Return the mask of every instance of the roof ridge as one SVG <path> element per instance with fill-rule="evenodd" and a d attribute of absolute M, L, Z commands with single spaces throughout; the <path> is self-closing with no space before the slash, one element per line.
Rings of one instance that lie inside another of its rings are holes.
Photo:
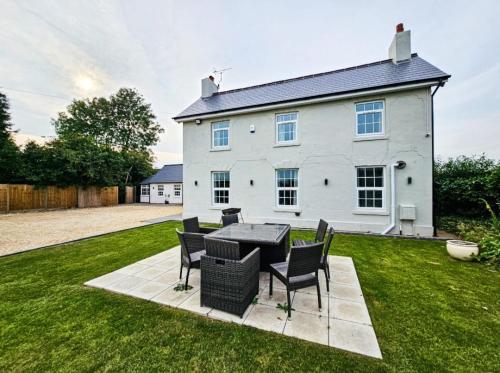
<path fill-rule="evenodd" d="M 219 92 L 215 93 L 212 97 L 225 94 L 230 93 L 262 87 L 266 86 L 282 84 L 288 82 L 306 79 L 335 73 L 363 68 L 376 65 L 380 65 L 392 61 L 392 59 L 386 59 L 378 61 L 355 66 L 333 70 L 325 72 L 306 75 L 298 77 L 281 80 L 250 86 L 224 91 Z M 418 57 L 418 53 L 412 53 L 410 57 Z"/>

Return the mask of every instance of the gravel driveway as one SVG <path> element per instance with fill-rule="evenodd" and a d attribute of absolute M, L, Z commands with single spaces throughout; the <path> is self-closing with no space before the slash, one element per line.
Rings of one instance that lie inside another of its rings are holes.
<path fill-rule="evenodd" d="M 150 224 L 159 221 L 168 216 L 182 214 L 182 206 L 166 205 L 132 204 L 106 207 L 60 210 L 5 214 L 0 214 L 0 256 L 73 240 L 111 232 Z"/>

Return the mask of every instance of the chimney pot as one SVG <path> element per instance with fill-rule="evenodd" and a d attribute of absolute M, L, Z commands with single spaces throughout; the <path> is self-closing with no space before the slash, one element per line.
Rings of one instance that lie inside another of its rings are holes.
<path fill-rule="evenodd" d="M 214 81 L 214 77 L 211 75 L 210 74 L 209 79 L 213 82 Z"/>
<path fill-rule="evenodd" d="M 404 27 L 403 23 L 398 23 L 400 24 L 397 24 L 396 28 L 396 32 L 399 33 L 404 31 Z"/>

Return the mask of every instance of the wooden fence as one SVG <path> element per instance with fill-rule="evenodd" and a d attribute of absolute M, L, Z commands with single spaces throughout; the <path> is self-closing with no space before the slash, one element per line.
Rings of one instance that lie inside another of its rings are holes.
<path fill-rule="evenodd" d="M 125 198 L 124 203 L 126 204 L 130 204 L 135 202 L 135 188 L 131 186 L 126 186 L 125 189 Z"/>
<path fill-rule="evenodd" d="M 109 187 L 105 188 L 91 187 L 85 188 L 72 186 L 72 187 L 61 188 L 53 186 L 49 186 L 44 188 L 37 188 L 31 185 L 17 184 L 0 184 L 0 212 L 19 211 L 19 210 L 69 208 L 84 207 L 109 206 L 118 204 L 118 187 Z"/>

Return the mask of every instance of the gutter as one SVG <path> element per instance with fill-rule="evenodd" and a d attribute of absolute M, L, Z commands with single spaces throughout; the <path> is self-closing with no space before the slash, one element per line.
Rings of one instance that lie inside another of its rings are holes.
<path fill-rule="evenodd" d="M 291 100 L 279 102 L 273 104 L 266 103 L 238 109 L 231 109 L 193 115 L 172 117 L 172 119 L 178 122 L 182 122 L 193 121 L 199 119 L 203 119 L 255 112 L 296 106 L 340 100 L 349 98 L 380 94 L 420 88 L 441 84 L 446 81 L 449 76 L 447 76 L 443 79 L 426 80 L 412 84 L 404 84 L 390 85 L 369 90 L 364 89 L 360 90 L 355 90 L 342 94 L 330 94 L 308 98 Z"/>

